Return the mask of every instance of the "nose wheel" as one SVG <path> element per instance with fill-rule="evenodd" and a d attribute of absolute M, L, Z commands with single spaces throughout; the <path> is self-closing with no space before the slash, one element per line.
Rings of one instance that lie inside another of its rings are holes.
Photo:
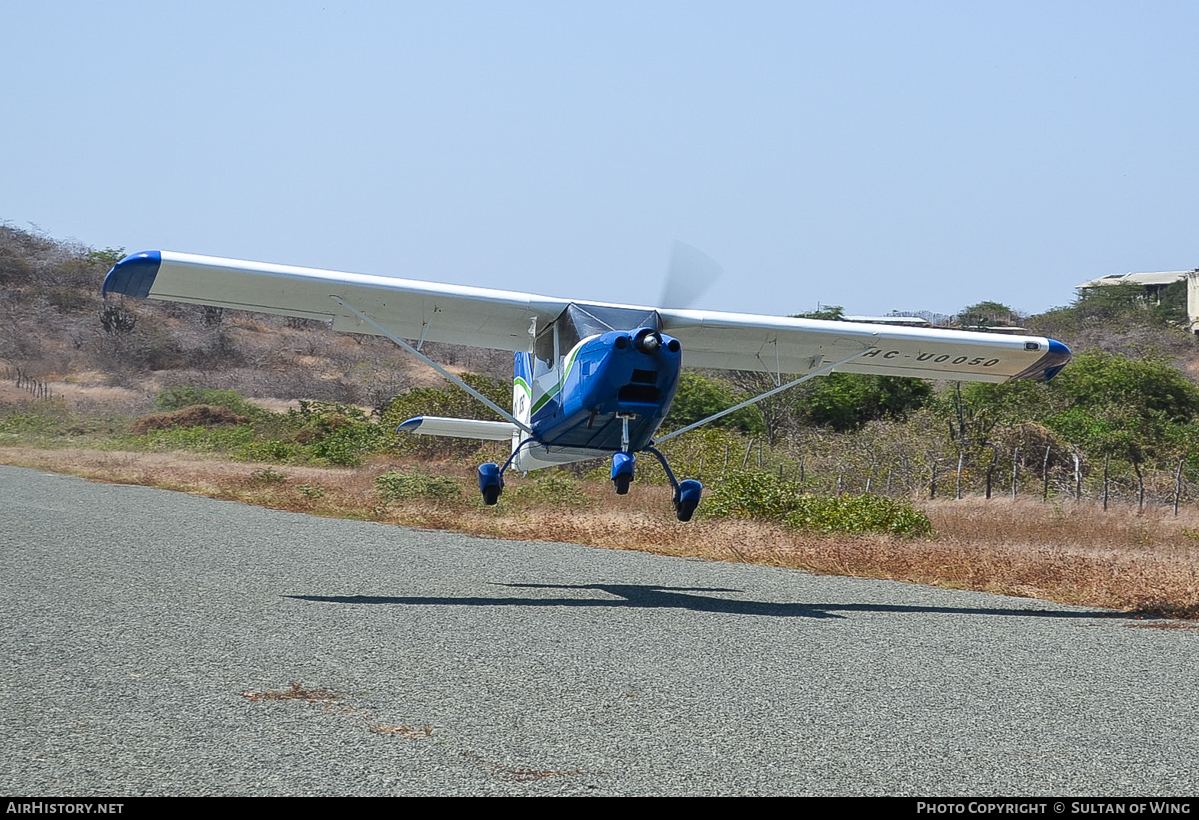
<path fill-rule="evenodd" d="M 617 495 L 624 495 L 628 493 L 631 481 L 635 478 L 635 455 L 627 452 L 616 452 L 612 458 L 611 478 Z"/>

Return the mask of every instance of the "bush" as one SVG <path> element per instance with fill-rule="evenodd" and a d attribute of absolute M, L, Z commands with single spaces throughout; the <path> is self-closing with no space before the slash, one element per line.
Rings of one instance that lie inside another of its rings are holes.
<path fill-rule="evenodd" d="M 236 458 L 245 461 L 287 463 L 294 463 L 302 460 L 303 450 L 301 446 L 292 442 L 281 441 L 276 439 L 270 439 L 261 441 L 252 441 L 240 447 L 236 452 Z"/>
<path fill-rule="evenodd" d="M 460 498 L 462 491 L 458 481 L 449 477 L 407 472 L 392 471 L 378 476 L 375 481 L 377 494 L 386 501 L 393 501 L 419 499 L 431 499 L 441 501 L 447 501 Z"/>
<path fill-rule="evenodd" d="M 797 396 L 804 398 L 797 411 L 798 417 L 807 424 L 843 432 L 859 429 L 869 421 L 888 418 L 901 419 L 929 402 L 934 393 L 929 382 L 912 378 L 848 373 L 832 373 L 808 383 Z"/>
<path fill-rule="evenodd" d="M 746 471 L 730 471 L 705 500 L 703 508 L 710 515 L 720 517 L 743 518 L 761 518 L 780 521 L 795 508 L 796 501 L 802 492 L 798 483 L 778 477 L 770 473 Z"/>
<path fill-rule="evenodd" d="M 148 431 L 142 436 L 129 437 L 124 442 L 133 449 L 159 452 L 177 450 L 187 450 L 203 452 L 236 452 L 254 440 L 254 429 L 252 425 L 241 425 L 210 428 L 206 427 L 175 427 Z"/>
<path fill-rule="evenodd" d="M 567 473 L 557 469 L 546 469 L 536 471 L 530 474 L 531 481 L 511 491 L 513 497 L 578 508 L 590 506 L 594 499 L 583 490 L 579 482 Z"/>
<path fill-rule="evenodd" d="M 933 532 L 931 523 L 926 515 L 909 504 L 880 496 L 866 495 L 827 497 L 804 495 L 797 499 L 796 508 L 786 515 L 783 523 L 790 528 L 812 530 L 830 533 L 877 533 L 904 536 L 930 536 Z"/>
<path fill-rule="evenodd" d="M 312 458 L 317 461 L 340 466 L 359 466 L 366 454 L 376 451 L 383 441 L 379 427 L 371 422 L 360 408 L 334 403 L 301 401 L 299 410 L 289 411 L 288 418 L 291 423 L 303 427 L 296 435 L 296 440 L 306 445 Z"/>
<path fill-rule="evenodd" d="M 177 427 L 211 427 L 246 424 L 250 420 L 247 416 L 239 415 L 226 407 L 213 405 L 201 404 L 163 413 L 153 414 L 142 417 L 133 425 L 132 434 L 142 435 L 151 430 L 159 430 Z"/>
<path fill-rule="evenodd" d="M 254 417 L 267 412 L 247 401 L 244 397 L 232 390 L 218 390 L 187 386 L 171 386 L 162 391 L 155 397 L 155 406 L 164 411 L 175 411 L 198 405 L 207 405 L 223 407 L 238 415 Z"/>
<path fill-rule="evenodd" d="M 679 429 L 719 412 L 749 397 L 738 393 L 727 382 L 690 371 L 684 370 L 680 375 L 678 390 L 671 405 L 670 411 L 663 425 L 663 430 Z M 744 433 L 759 434 L 763 432 L 764 426 L 761 411 L 752 405 L 711 422 L 714 426 L 734 429 Z"/>
<path fill-rule="evenodd" d="M 703 508 L 706 515 L 717 517 L 751 518 L 777 521 L 788 527 L 831 533 L 875 533 L 908 536 L 927 536 L 932 534 L 932 526 L 926 515 L 909 504 L 884 497 L 869 495 L 822 497 L 802 493 L 798 483 L 762 472 L 735 472 L 712 491 Z"/>
<path fill-rule="evenodd" d="M 398 425 L 414 417 L 425 416 L 487 420 L 502 420 L 491 409 L 455 385 L 449 384 L 439 387 L 415 388 L 395 397 L 378 419 L 384 446 L 397 451 L 422 455 L 426 457 L 469 456 L 482 447 L 480 440 L 435 437 L 395 432 Z M 462 376 L 464 381 L 503 408 L 510 408 L 512 399 L 512 383 L 465 372 Z"/>

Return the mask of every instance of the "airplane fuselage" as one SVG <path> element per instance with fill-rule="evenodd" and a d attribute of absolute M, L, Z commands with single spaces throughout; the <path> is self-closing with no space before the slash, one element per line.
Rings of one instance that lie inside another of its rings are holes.
<path fill-rule="evenodd" d="M 583 340 L 565 357 L 560 373 L 560 389 L 533 395 L 532 426 L 537 437 L 546 445 L 591 448 L 611 452 L 622 448 L 622 413 L 631 416 L 628 447 L 636 452 L 647 445 L 668 412 L 677 389 L 681 364 L 681 351 L 677 341 L 646 328 L 632 331 L 613 331 Z"/>

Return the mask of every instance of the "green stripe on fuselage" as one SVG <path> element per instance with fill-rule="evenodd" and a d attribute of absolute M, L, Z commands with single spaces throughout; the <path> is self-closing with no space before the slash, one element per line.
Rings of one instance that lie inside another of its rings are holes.
<path fill-rule="evenodd" d="M 583 339 L 574 346 L 566 358 L 562 375 L 555 385 L 540 398 L 533 406 L 530 416 L 536 413 L 561 392 L 562 388 L 574 365 L 578 354 L 582 346 L 598 336 L 598 334 Z"/>

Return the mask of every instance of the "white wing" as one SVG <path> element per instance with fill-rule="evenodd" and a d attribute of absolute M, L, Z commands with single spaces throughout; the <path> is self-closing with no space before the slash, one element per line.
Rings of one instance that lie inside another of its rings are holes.
<path fill-rule="evenodd" d="M 751 370 L 785 374 L 803 374 L 866 349 L 865 355 L 837 368 L 841 371 L 922 378 L 1001 382 L 1017 378 L 1051 378 L 1071 357 L 1065 345 L 1047 338 L 921 328 L 710 312 L 661 310 L 662 331 L 679 339 L 688 366 L 724 369 Z"/>
<path fill-rule="evenodd" d="M 430 283 L 394 278 L 226 259 L 165 251 L 150 251 L 129 256 L 112 268 L 105 281 L 104 292 L 249 310 L 332 321 L 335 329 L 348 332 L 377 333 L 336 301 L 341 299 L 400 337 L 516 351 L 530 349 L 530 326 L 543 327 L 559 316 L 572 300 L 505 291 Z M 660 330 L 680 340 L 687 366 L 801 375 L 858 353 L 863 355 L 838 369 L 850 372 L 930 378 L 1000 382 L 1016 378 L 1051 378 L 1070 358 L 1069 350 L 1061 343 L 1045 338 L 701 311 L 659 309 Z M 654 308 L 577 302 L 581 307 L 624 308 L 648 315 Z"/>
<path fill-rule="evenodd" d="M 104 292 L 333 321 L 335 330 L 368 334 L 378 333 L 339 304 L 333 297 L 343 299 L 400 337 L 516 351 L 530 349 L 529 325 L 536 318 L 539 326 L 556 318 L 570 301 L 505 291 L 437 284 L 387 277 L 236 260 L 166 251 L 149 251 L 131 255 L 114 266 L 105 279 Z"/>

